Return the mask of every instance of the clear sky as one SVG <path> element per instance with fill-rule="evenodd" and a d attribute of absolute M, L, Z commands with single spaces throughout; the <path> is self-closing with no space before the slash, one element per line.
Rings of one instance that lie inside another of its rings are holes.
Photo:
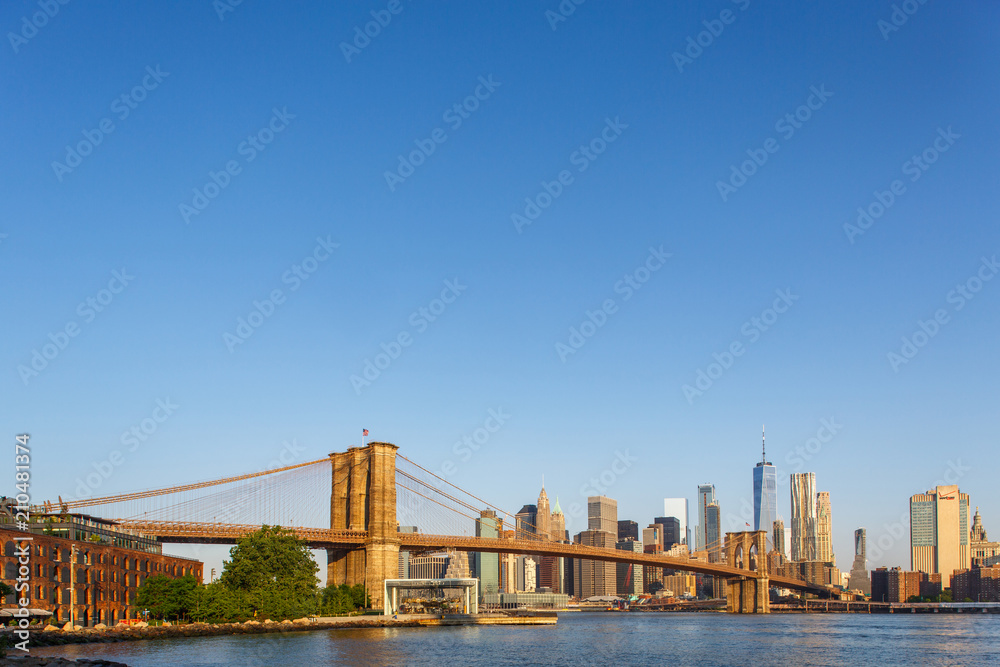
<path fill-rule="evenodd" d="M 789 517 L 788 472 L 814 471 L 818 489 L 831 492 L 837 565 L 850 569 L 855 527 L 889 547 L 869 565 L 909 565 L 908 536 L 891 538 L 913 495 L 953 472 L 992 532 L 1000 533 L 996 462 L 1000 283 L 992 260 L 998 256 L 998 5 L 989 2 L 909 3 L 894 16 L 893 2 L 797 3 L 562 3 L 552 0 L 519 3 L 423 2 L 65 4 L 49 18 L 35 1 L 16 0 L 0 6 L 0 113 L 2 117 L 0 292 L 5 320 L 0 355 L 0 421 L 6 434 L 32 433 L 35 499 L 73 496 L 79 480 L 118 450 L 123 458 L 94 493 L 129 491 L 258 470 L 293 448 L 303 462 L 359 443 L 362 427 L 411 458 L 503 507 L 534 502 L 542 482 L 568 513 L 602 476 L 623 517 L 648 525 L 671 495 L 695 500 L 697 483 L 715 483 L 726 529 L 741 529 L 765 423 L 769 457 L 779 465 L 779 516 Z M 161 416 L 132 450 L 121 434 Z M 455 445 L 485 426 L 496 427 L 477 449 Z"/>

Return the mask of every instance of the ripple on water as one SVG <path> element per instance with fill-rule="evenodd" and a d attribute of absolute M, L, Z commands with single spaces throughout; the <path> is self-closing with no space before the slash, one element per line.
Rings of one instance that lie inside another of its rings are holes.
<path fill-rule="evenodd" d="M 55 647 L 33 650 L 32 655 L 57 655 L 65 657 L 101 657 L 139 667 L 170 665 L 200 667 L 265 667 L 346 665 L 566 665 L 662 663 L 685 665 L 774 665 L 887 667 L 891 665 L 1000 665 L 1000 616 L 935 615 L 795 614 L 744 616 L 705 613 L 565 613 L 556 626 L 425 628 L 369 628 L 261 635 L 242 635 Z"/>

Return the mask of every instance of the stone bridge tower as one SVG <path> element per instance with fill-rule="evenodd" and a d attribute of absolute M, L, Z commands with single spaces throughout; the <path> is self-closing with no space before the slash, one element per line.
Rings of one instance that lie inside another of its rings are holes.
<path fill-rule="evenodd" d="M 331 529 L 367 531 L 368 536 L 364 546 L 354 549 L 327 549 L 328 564 L 327 585 L 365 585 L 374 608 L 383 606 L 383 583 L 386 578 L 398 578 L 399 539 L 397 535 L 395 462 L 397 447 L 391 443 L 373 442 L 364 447 L 350 448 L 347 452 L 330 454 L 332 466 Z"/>
<path fill-rule="evenodd" d="M 766 547 L 767 531 L 747 531 L 726 534 L 725 553 L 726 563 L 732 567 L 754 570 L 757 576 L 732 578 L 728 579 L 727 594 L 727 612 L 732 613 L 770 613 L 769 602 L 769 577 L 767 569 Z"/>

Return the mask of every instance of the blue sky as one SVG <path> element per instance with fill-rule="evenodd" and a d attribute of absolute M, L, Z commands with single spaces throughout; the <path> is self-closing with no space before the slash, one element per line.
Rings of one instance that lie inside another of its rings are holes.
<path fill-rule="evenodd" d="M 622 454 L 631 464 L 605 488 L 625 517 L 648 525 L 668 495 L 694 498 L 698 482 L 715 483 L 728 529 L 750 496 L 762 423 L 767 425 L 770 458 L 779 464 L 779 514 L 788 519 L 787 472 L 812 471 L 832 499 L 837 564 L 850 569 L 853 529 L 864 525 L 873 543 L 907 512 L 907 500 L 953 471 L 992 531 L 1000 531 L 1000 493 L 994 483 L 1000 280 L 975 283 L 1000 251 L 997 215 L 997 7 L 990 3 L 927 3 L 891 31 L 892 2 L 789 6 L 753 2 L 583 4 L 553 28 L 556 0 L 503 5 L 478 3 L 390 3 L 243 3 L 221 14 L 208 0 L 196 3 L 66 4 L 34 32 L 23 21 L 41 10 L 36 2 L 7 2 L 0 11 L 4 211 L 0 228 L 0 296 L 7 321 L 0 351 L 0 420 L 7 434 L 32 433 L 35 497 L 72 496 L 78 479 L 122 446 L 121 436 L 168 399 L 178 406 L 100 487 L 104 494 L 260 470 L 293 440 L 303 461 L 358 443 L 362 427 L 430 469 L 454 463 L 451 481 L 514 511 L 536 497 L 542 480 L 566 510 Z M 453 447 L 500 409 L 510 417 L 467 461 Z M 410 343 L 367 385 L 351 379 L 402 333 Z M 943 322 L 903 364 L 889 360 L 941 309 Z M 863 234 L 844 229 L 888 192 L 899 191 Z M 808 460 L 794 453 L 822 428 L 825 419 L 841 426 Z M 344 51 L 374 13 L 389 22 L 355 52 Z M 603 323 L 570 354 L 572 332 L 605 306 Z M 910 565 L 906 537 L 869 565 Z M 257 302 L 271 314 L 233 343 Z M 527 200 L 547 204 L 529 225 L 517 223 Z M 709 366 L 735 343 L 744 345 L 727 370 Z M 53 340 L 66 343 L 50 360 L 31 359 Z M 700 371 L 717 375 L 700 395 L 691 393 Z M 785 313 L 769 313 L 779 290 L 791 296 Z M 671 255 L 647 275 L 650 248 Z M 926 149 L 934 164 L 913 165 Z M 730 182 L 733 167 L 752 175 Z"/>

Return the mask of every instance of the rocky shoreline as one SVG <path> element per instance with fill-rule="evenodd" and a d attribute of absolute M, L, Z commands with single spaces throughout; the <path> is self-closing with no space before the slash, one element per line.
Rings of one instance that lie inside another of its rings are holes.
<path fill-rule="evenodd" d="M 195 623 L 176 625 L 149 626 L 144 623 L 129 625 L 120 624 L 112 627 L 99 625 L 92 628 L 72 627 L 67 623 L 63 628 L 50 625 L 45 627 L 35 626 L 30 633 L 29 648 L 90 643 L 112 643 L 126 641 L 191 637 L 309 631 L 336 628 L 387 627 L 419 627 L 417 620 L 395 620 L 382 616 L 356 616 L 317 620 L 303 619 L 274 621 L 213 624 L 205 623 Z M 5 628 L 1 631 L 7 642 L 7 658 L 0 660 L 0 667 L 14 666 L 31 667 L 46 665 L 88 665 L 106 667 L 127 667 L 123 664 L 108 661 L 79 659 L 75 661 L 52 657 L 18 657 L 22 652 L 12 648 L 13 643 L 20 640 L 12 635 L 14 628 Z"/>

